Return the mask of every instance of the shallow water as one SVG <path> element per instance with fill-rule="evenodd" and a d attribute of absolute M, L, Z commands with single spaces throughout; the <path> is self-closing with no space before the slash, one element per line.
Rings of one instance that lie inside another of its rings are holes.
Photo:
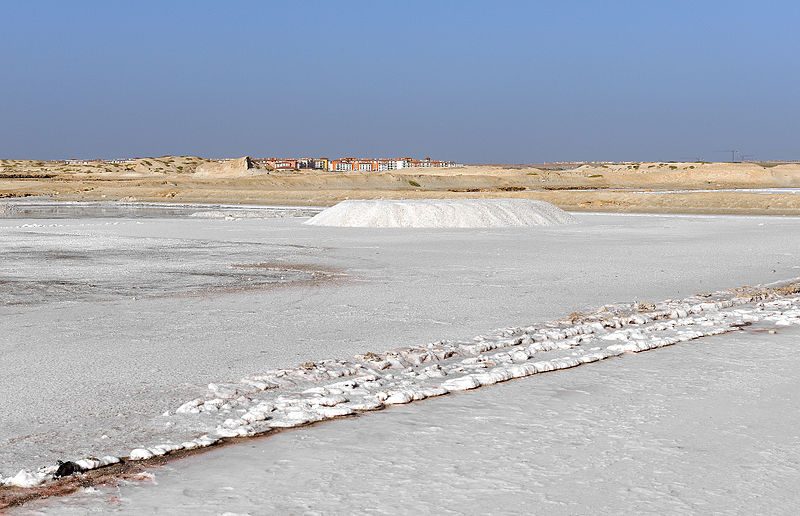
<path fill-rule="evenodd" d="M 0 201 L 0 219 L 58 219 L 81 218 L 138 218 L 191 217 L 218 218 L 230 217 L 265 218 L 300 217 L 312 216 L 319 212 L 320 208 L 204 204 L 187 204 L 87 201 L 79 201 L 75 202 L 21 199 Z"/>
<path fill-rule="evenodd" d="M 264 287 L 284 283 L 315 280 L 315 272 L 292 269 L 290 263 L 276 263 L 266 267 L 264 262 L 276 256 L 275 249 L 268 244 L 252 242 L 227 243 L 200 239 L 185 240 L 181 239 L 113 237 L 91 233 L 78 236 L 62 235 L 58 238 L 48 238 L 37 232 L 20 231 L 0 248 L 0 306 L 49 304 L 63 302 L 92 302 L 190 295 L 202 296 Z M 230 256 L 236 256 L 237 263 L 231 263 Z M 126 223 L 136 223 L 129 219 L 122 219 Z"/>

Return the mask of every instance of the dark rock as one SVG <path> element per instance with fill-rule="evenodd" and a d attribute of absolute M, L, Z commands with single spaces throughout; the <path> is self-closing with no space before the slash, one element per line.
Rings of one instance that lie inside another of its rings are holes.
<path fill-rule="evenodd" d="M 63 462 L 58 460 L 58 468 L 54 475 L 55 478 L 59 478 L 83 472 L 84 470 L 81 466 L 74 462 L 70 461 Z"/>

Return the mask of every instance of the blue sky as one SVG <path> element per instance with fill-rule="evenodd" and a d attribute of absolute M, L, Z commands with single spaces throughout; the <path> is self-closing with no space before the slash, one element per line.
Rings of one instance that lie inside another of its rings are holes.
<path fill-rule="evenodd" d="M 737 149 L 757 159 L 800 159 L 800 3 L 788 1 L 504 1 L 438 0 L 416 1 L 212 1 L 194 0 L 80 1 L 3 0 L 0 9 L 0 157 L 53 159 L 176 154 L 215 156 L 320 155 L 423 156 L 483 163 L 523 163 L 565 160 L 631 160 L 730 159 L 722 150 Z"/>

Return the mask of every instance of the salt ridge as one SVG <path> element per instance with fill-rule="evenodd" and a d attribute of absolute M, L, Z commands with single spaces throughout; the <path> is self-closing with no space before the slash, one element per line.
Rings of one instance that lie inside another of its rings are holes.
<path fill-rule="evenodd" d="M 274 370 L 246 377 L 237 383 L 212 383 L 206 396 L 188 401 L 165 416 L 170 419 L 178 434 L 192 430 L 200 437 L 177 438 L 181 443 L 166 443 L 133 449 L 126 457 L 105 456 L 101 459 L 90 457 L 75 461 L 81 471 L 100 468 L 126 460 L 135 461 L 213 445 L 227 438 L 261 435 L 274 429 L 294 427 L 475 388 L 526 376 L 575 367 L 630 353 L 635 353 L 729 332 L 757 323 L 774 326 L 800 325 L 800 287 L 793 282 L 787 286 L 743 291 L 736 289 L 678 300 L 669 300 L 650 306 L 631 304 L 608 305 L 591 314 L 522 328 L 506 328 L 493 335 L 476 336 L 472 341 L 441 341 L 422 346 L 399 349 L 379 354 L 369 352 L 347 360 L 325 360 L 305 363 L 295 368 Z M 23 470 L 12 476 L 0 479 L 0 486 L 34 487 L 54 478 L 59 465 L 52 465 L 33 472 Z"/>

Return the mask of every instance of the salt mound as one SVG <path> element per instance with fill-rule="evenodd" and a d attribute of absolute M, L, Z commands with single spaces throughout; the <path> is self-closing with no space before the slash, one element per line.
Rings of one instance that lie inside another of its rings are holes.
<path fill-rule="evenodd" d="M 548 202 L 522 199 L 485 199 L 431 200 L 363 200 L 343 201 L 319 213 L 305 223 L 309 225 L 347 227 L 406 228 L 478 228 L 549 226 L 577 223 L 576 218 Z"/>

